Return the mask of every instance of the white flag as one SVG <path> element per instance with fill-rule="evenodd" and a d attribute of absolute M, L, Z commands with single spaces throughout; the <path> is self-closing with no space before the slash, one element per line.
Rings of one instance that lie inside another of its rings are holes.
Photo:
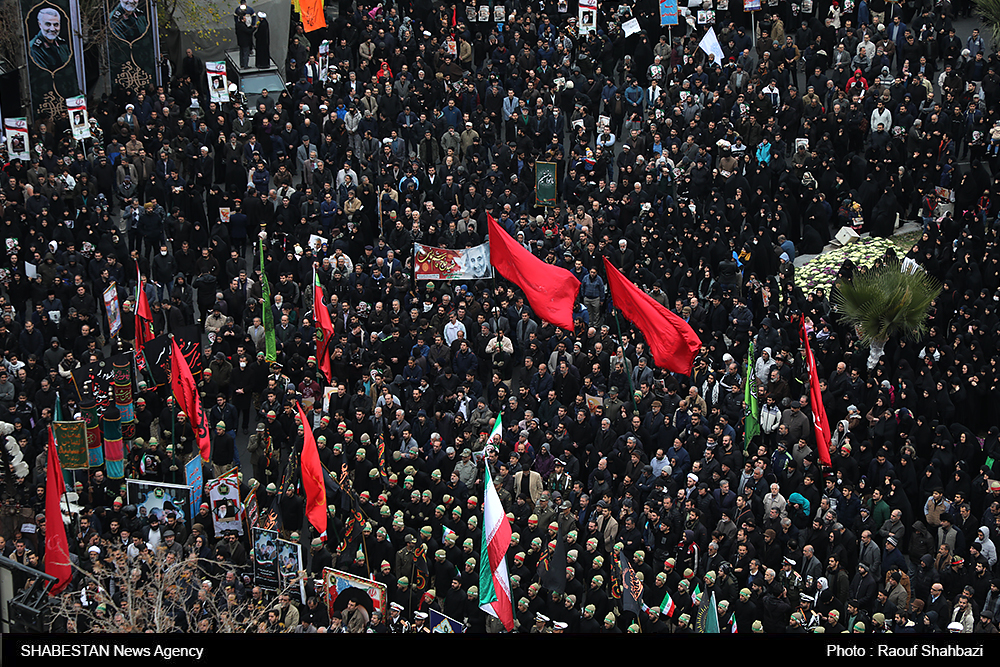
<path fill-rule="evenodd" d="M 724 65 L 724 58 L 722 49 L 715 32 L 714 27 L 710 26 L 699 44 L 699 48 L 709 54 L 714 54 L 714 64 Z"/>

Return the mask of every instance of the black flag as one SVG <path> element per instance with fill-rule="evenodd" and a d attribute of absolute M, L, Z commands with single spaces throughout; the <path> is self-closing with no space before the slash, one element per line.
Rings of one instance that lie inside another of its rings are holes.
<path fill-rule="evenodd" d="M 567 581 L 566 572 L 567 562 L 566 547 L 561 530 L 555 541 L 555 548 L 553 549 L 547 545 L 537 564 L 537 576 L 541 586 L 551 592 L 565 593 Z"/>
<path fill-rule="evenodd" d="M 622 575 L 622 606 L 623 612 L 629 611 L 635 613 L 637 618 L 641 617 L 643 592 L 643 584 L 639 579 L 629 562 L 627 556 L 620 554 L 620 563 Z"/>

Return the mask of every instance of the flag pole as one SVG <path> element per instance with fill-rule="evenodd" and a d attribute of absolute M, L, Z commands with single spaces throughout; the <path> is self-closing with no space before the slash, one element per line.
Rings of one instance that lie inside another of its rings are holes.
<path fill-rule="evenodd" d="M 65 505 L 65 510 L 68 516 L 72 517 L 69 505 L 69 501 L 67 496 L 68 488 L 66 483 L 65 474 L 62 474 L 62 489 L 60 493 L 60 504 L 61 510 Z M 56 445 L 56 441 L 54 435 L 54 428 L 52 424 L 49 425 L 50 439 L 50 446 L 56 449 L 56 458 L 58 458 L 58 449 Z M 61 522 L 63 517 L 58 517 Z"/>
<path fill-rule="evenodd" d="M 499 301 L 497 297 L 497 292 L 496 271 L 492 264 L 492 254 L 491 257 L 490 268 L 492 289 L 491 294 L 491 299 L 493 302 L 493 313 L 498 328 L 499 326 L 499 318 L 500 314 Z M 490 242 L 489 235 L 489 224 L 487 224 L 487 242 Z"/>
<path fill-rule="evenodd" d="M 621 315 L 620 309 L 616 308 L 615 319 L 619 335 L 619 345 L 622 346 L 623 356 L 623 360 L 626 370 L 626 374 L 628 381 L 629 394 L 631 403 L 634 411 L 637 410 L 634 394 L 634 390 L 631 375 L 631 369 L 629 369 L 622 342 Z"/>
<path fill-rule="evenodd" d="M 175 456 L 177 455 L 176 444 L 176 428 L 177 398 L 175 395 L 171 403 L 171 446 Z M 176 471 L 173 471 L 173 479 L 176 484 Z M 174 337 L 173 333 L 167 334 L 172 341 Z M 171 354 L 173 352 L 171 346 Z"/>
<path fill-rule="evenodd" d="M 367 549 L 366 539 L 364 534 L 363 525 L 362 527 L 361 536 L 361 540 L 362 550 L 365 556 L 365 561 L 368 578 L 372 578 L 372 572 L 370 560 L 368 556 Z M 365 518 L 367 519 L 367 515 Z"/>

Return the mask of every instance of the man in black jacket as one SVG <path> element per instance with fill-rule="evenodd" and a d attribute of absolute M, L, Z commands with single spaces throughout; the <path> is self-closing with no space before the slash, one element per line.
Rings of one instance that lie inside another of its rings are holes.
<path fill-rule="evenodd" d="M 233 436 L 227 432 L 227 426 L 225 422 L 219 421 L 216 425 L 215 432 L 215 440 L 212 447 L 212 462 L 215 477 L 219 477 L 224 473 L 233 465 L 235 450 L 235 442 Z"/>

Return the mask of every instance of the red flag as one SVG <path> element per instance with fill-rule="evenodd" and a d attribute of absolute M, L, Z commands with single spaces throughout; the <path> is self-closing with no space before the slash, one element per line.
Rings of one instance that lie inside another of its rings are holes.
<path fill-rule="evenodd" d="M 819 379 L 813 354 L 809 345 L 805 323 L 804 316 L 800 316 L 800 337 L 805 349 L 807 363 L 810 375 L 810 405 L 812 412 L 816 443 L 819 459 L 824 465 L 831 466 L 830 448 L 831 440 L 831 434 L 819 384 Z"/>
<path fill-rule="evenodd" d="M 152 322 L 153 320 L 147 296 L 143 287 L 140 276 L 140 281 L 139 292 L 135 314 L 136 344 L 136 349 L 140 351 L 144 348 L 145 344 L 153 338 L 152 329 Z"/>
<path fill-rule="evenodd" d="M 209 461 L 211 450 L 210 433 L 207 422 L 207 417 L 203 411 L 197 386 L 189 365 L 175 339 L 171 336 L 171 384 L 173 393 L 182 411 L 186 414 L 195 434 L 203 461 Z"/>
<path fill-rule="evenodd" d="M 328 382 L 332 382 L 332 370 L 329 347 L 334 335 L 334 330 L 329 311 L 323 303 L 323 289 L 314 270 L 314 316 L 316 327 L 317 362 L 320 369 L 325 375 Z"/>
<path fill-rule="evenodd" d="M 45 573 L 51 575 L 58 579 L 49 593 L 58 593 L 68 585 L 72 579 L 72 573 L 65 527 L 62 517 L 61 501 L 65 488 L 63 475 L 51 426 L 50 427 L 47 460 L 46 500 Z"/>
<path fill-rule="evenodd" d="M 695 357 L 701 348 L 701 341 L 689 324 L 633 284 L 605 257 L 604 261 L 609 287 L 614 304 L 626 318 L 637 326 L 646 339 L 656 365 L 672 372 L 690 374 Z"/>
<path fill-rule="evenodd" d="M 506 278 L 519 286 L 524 292 L 531 307 L 539 317 L 564 329 L 573 331 L 573 309 L 580 286 L 580 281 L 567 270 L 545 263 L 511 238 L 492 216 L 488 215 L 491 264 Z"/>
<path fill-rule="evenodd" d="M 301 471 L 302 481 L 306 496 L 306 512 L 310 523 L 320 534 L 320 539 L 326 542 L 327 514 L 326 489 L 323 477 L 323 472 L 314 435 L 301 405 L 297 404 L 298 413 L 304 427 L 304 441 L 301 456 Z"/>

